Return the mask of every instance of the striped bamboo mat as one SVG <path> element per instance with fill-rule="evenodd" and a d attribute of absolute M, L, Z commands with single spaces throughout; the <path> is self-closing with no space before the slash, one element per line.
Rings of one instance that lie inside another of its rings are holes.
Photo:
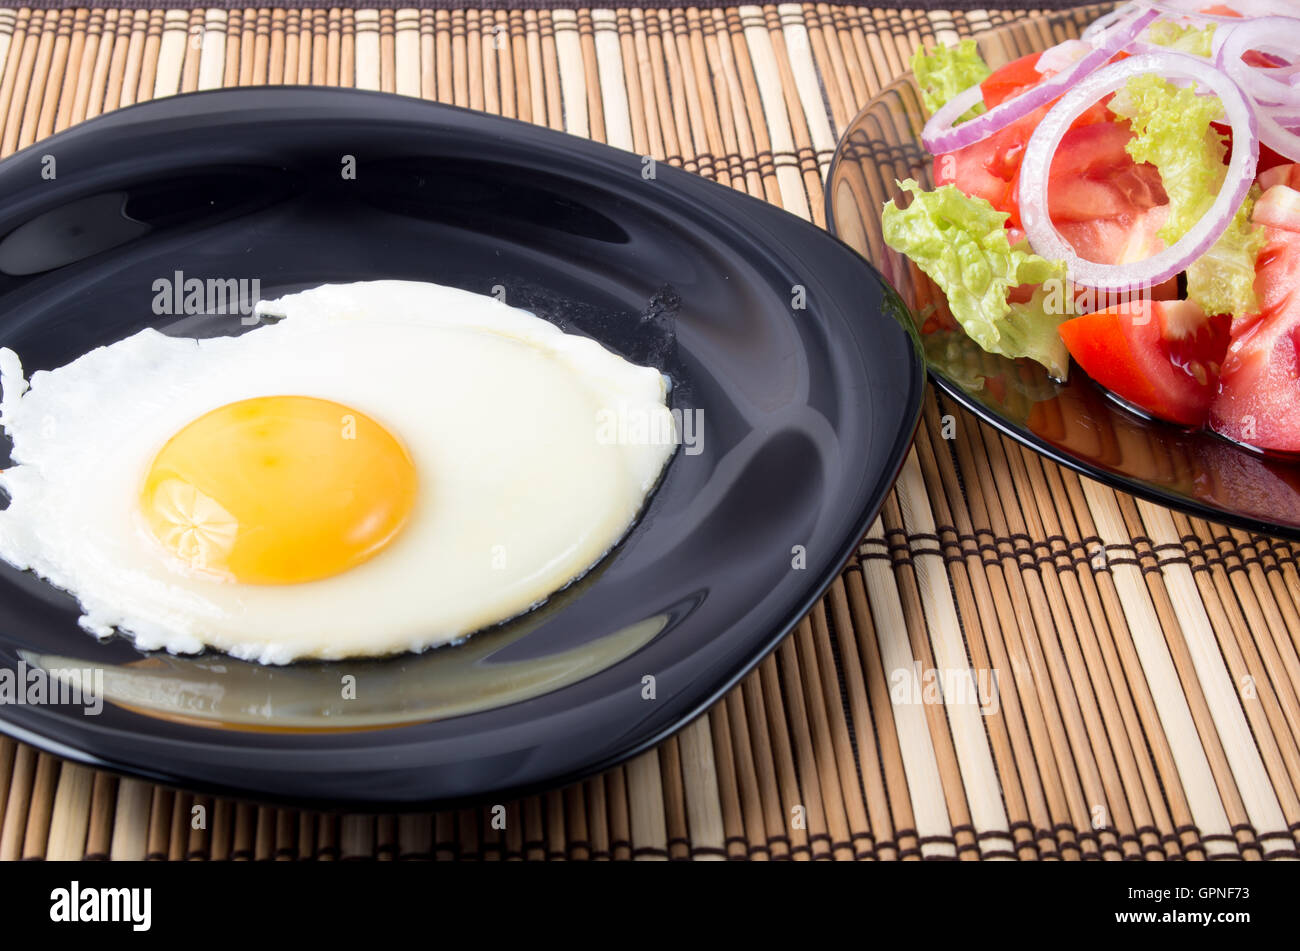
<path fill-rule="evenodd" d="M 1296 546 L 1223 528 L 1137 501 L 1040 460 L 931 393 L 914 452 L 858 555 L 792 637 L 708 714 L 654 751 L 582 784 L 508 804 L 505 830 L 495 830 L 486 809 L 402 816 L 328 815 L 216 800 L 101 774 L 0 738 L 0 858 L 794 858 L 1295 858 L 1300 837 L 1300 590 Z M 0 9 L 0 152 L 7 154 L 70 124 L 140 100 L 201 88 L 285 82 L 357 86 L 431 98 L 538 122 L 680 164 L 823 224 L 822 181 L 838 135 L 860 105 L 902 70 L 916 44 L 987 29 L 1025 13 L 888 11 L 863 7 L 787 4 L 779 6 L 670 10 Z M 934 668 L 997 671 L 999 703 L 988 717 L 972 706 L 925 703 L 925 690 L 901 689 L 916 672 Z M 209 804 L 207 828 L 190 828 L 194 804 Z M 956 415 L 955 439 L 942 439 L 941 417 Z"/>

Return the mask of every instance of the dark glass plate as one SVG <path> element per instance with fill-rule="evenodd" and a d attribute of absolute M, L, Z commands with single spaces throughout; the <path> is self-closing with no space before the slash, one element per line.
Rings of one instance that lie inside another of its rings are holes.
<path fill-rule="evenodd" d="M 902 302 L 868 263 L 824 231 L 755 199 L 662 164 L 650 171 L 640 156 L 525 124 L 411 99 L 347 90 L 276 88 L 205 93 L 153 101 L 79 126 L 0 163 L 0 344 L 16 349 L 29 371 L 56 366 L 149 325 L 178 335 L 227 334 L 244 330 L 237 315 L 159 317 L 153 308 L 157 280 L 258 279 L 263 299 L 321 283 L 393 278 L 435 281 L 487 294 L 499 285 L 509 302 L 671 374 L 673 408 L 703 414 L 694 445 L 681 447 L 634 531 L 595 571 L 526 617 L 451 647 L 379 660 L 262 667 L 213 653 L 191 657 L 141 653 L 121 637 L 101 643 L 79 629 L 73 599 L 27 574 L 0 565 L 0 666 L 101 670 L 107 702 L 96 716 L 77 704 L 0 705 L 0 728 L 69 758 L 175 784 L 266 799 L 355 807 L 441 804 L 509 795 L 582 777 L 645 750 L 702 712 L 778 643 L 829 584 L 882 502 L 914 433 L 924 382 L 923 363 Z M 354 698 L 344 696 L 345 675 L 355 677 Z"/>
<path fill-rule="evenodd" d="M 988 355 L 960 330 L 922 334 L 932 380 L 955 400 L 1003 432 L 1060 463 L 1126 492 L 1216 521 L 1267 534 L 1300 539 L 1300 462 L 1260 454 L 1205 431 L 1190 431 L 1137 414 L 1115 402 L 1077 367 L 1066 384 L 1055 383 L 1038 364 Z M 839 144 L 827 181 L 827 220 L 832 231 L 878 265 L 901 294 L 919 323 L 945 301 L 937 287 L 903 256 L 882 244 L 879 210 L 886 201 L 901 194 L 894 181 L 912 178 L 932 188 L 932 159 L 919 141 L 926 115 L 911 73 L 880 92 L 856 117 Z M 1026 19 L 980 36 L 980 50 L 993 67 L 1074 36 L 1109 7 L 1096 7 Z"/>

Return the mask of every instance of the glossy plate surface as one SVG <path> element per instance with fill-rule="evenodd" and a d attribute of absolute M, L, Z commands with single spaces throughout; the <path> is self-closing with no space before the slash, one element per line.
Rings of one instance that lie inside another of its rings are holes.
<path fill-rule="evenodd" d="M 0 729 L 71 758 L 188 787 L 333 806 L 436 804 L 510 794 L 578 778 L 648 748 L 701 712 L 778 642 L 832 579 L 883 500 L 914 432 L 925 375 L 902 302 L 863 259 L 821 230 L 771 206 L 660 163 L 648 179 L 641 157 L 537 127 L 406 98 L 346 90 L 277 88 L 205 93 L 160 100 L 97 118 L 0 163 L 0 344 L 18 351 L 28 371 L 52 368 L 149 325 L 182 336 L 246 331 L 239 314 L 159 316 L 154 307 L 157 280 L 243 280 L 265 299 L 321 283 L 388 278 L 427 280 L 492 293 L 673 377 L 672 407 L 702 424 L 678 450 L 645 513 L 624 543 L 589 575 L 533 613 L 454 647 L 380 660 L 259 667 L 212 653 L 190 657 L 141 653 L 121 637 L 100 643 L 79 629 L 73 599 L 27 574 L 0 565 L 0 667 L 102 671 L 105 704 L 96 716 L 77 704 L 0 705 Z M 53 181 L 40 175 L 47 154 L 58 162 Z"/>
<path fill-rule="evenodd" d="M 1130 493 L 1215 521 L 1300 540 L 1300 461 L 1265 456 L 1204 431 L 1190 431 L 1134 413 L 1112 400 L 1076 366 L 1066 384 L 1055 383 L 1039 365 L 986 354 L 959 329 L 921 335 L 933 381 L 962 405 L 1017 440 L 1078 471 Z M 894 182 L 911 177 L 932 188 L 932 159 L 919 141 L 926 113 L 910 73 L 881 92 L 856 117 L 840 143 L 827 182 L 827 220 L 832 231 L 877 264 L 905 299 L 918 324 L 946 301 L 936 286 L 904 257 L 882 244 L 879 215 L 883 203 L 902 194 Z M 1096 7 L 1021 21 L 980 36 L 980 49 L 992 68 L 1075 35 L 1106 8 Z"/>

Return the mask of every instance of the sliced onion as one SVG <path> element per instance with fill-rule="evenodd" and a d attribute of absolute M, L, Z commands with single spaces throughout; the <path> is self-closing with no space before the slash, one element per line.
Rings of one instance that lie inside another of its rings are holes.
<path fill-rule="evenodd" d="M 1074 65 L 1093 48 L 1089 44 L 1080 40 L 1067 40 L 1044 51 L 1035 62 L 1035 68 L 1040 74 L 1049 72 L 1058 73 Z"/>
<path fill-rule="evenodd" d="M 1173 52 L 1142 54 L 1102 68 L 1084 79 L 1051 109 L 1029 139 L 1021 168 L 1020 208 L 1023 228 L 1035 253 L 1050 260 L 1065 260 L 1072 281 L 1083 286 L 1112 291 L 1155 286 L 1184 270 L 1211 247 L 1225 231 L 1246 195 L 1255 175 L 1258 158 L 1257 120 L 1248 102 L 1234 83 L 1199 57 Z M 1061 140 L 1076 119 L 1101 98 L 1122 88 L 1131 77 L 1151 73 L 1168 78 L 1179 77 L 1197 82 L 1202 89 L 1220 96 L 1235 143 L 1223 186 L 1213 205 L 1182 239 L 1169 248 L 1139 262 L 1127 265 L 1110 265 L 1086 260 L 1060 235 L 1050 218 L 1048 196 L 1051 163 Z"/>
<path fill-rule="evenodd" d="M 1262 106 L 1291 106 L 1300 105 L 1300 89 L 1293 85 L 1266 77 L 1267 69 L 1257 69 L 1241 64 L 1228 67 L 1225 71 L 1249 97 Z"/>
<path fill-rule="evenodd" d="M 1217 67 L 1224 68 L 1225 64 L 1225 57 L 1222 49 L 1231 35 L 1239 28 L 1250 21 L 1236 19 L 1226 21 L 1223 27 L 1216 29 L 1212 39 L 1211 58 Z M 1275 74 L 1274 78 L 1288 77 L 1295 68 L 1290 66 L 1291 60 L 1284 55 L 1280 56 L 1262 52 L 1264 58 L 1274 61 L 1271 65 Z"/>
<path fill-rule="evenodd" d="M 1284 124 L 1290 120 L 1279 121 L 1263 109 L 1257 109 L 1255 116 L 1258 123 L 1258 133 L 1260 142 L 1279 154 L 1294 162 L 1300 162 L 1300 135 Z"/>
<path fill-rule="evenodd" d="M 1244 18 L 1269 16 L 1292 17 L 1300 17 L 1293 0 L 1230 0 L 1225 5 L 1237 12 L 1241 16 L 1235 17 L 1200 12 L 1202 7 L 1216 5 L 1208 0 L 1155 0 L 1148 5 L 1157 11 L 1173 16 L 1196 19 L 1207 22 L 1235 24 L 1243 22 Z"/>
<path fill-rule="evenodd" d="M 1227 35 L 1219 54 L 1222 67 L 1245 92 L 1260 103 L 1287 105 L 1300 105 L 1300 90 L 1288 81 L 1289 77 L 1271 75 L 1278 71 L 1272 67 L 1257 68 L 1246 64 L 1242 58 L 1250 49 L 1265 52 L 1284 52 L 1288 48 L 1293 51 L 1300 49 L 1300 20 L 1281 17 L 1265 17 L 1257 20 L 1246 21 L 1226 31 Z M 1286 65 L 1291 65 L 1291 59 L 1285 59 Z"/>
<path fill-rule="evenodd" d="M 922 134 L 923 143 L 936 155 L 971 143 L 964 140 L 962 144 L 945 149 L 937 148 L 925 139 L 925 131 L 936 125 L 945 128 L 951 129 L 957 120 L 974 106 L 984 102 L 981 84 L 976 83 L 955 96 L 942 106 L 927 122 Z M 953 131 L 967 130 L 976 120 L 971 120 Z M 977 118 L 985 118 L 988 113 Z M 979 140 L 971 138 L 971 142 Z"/>
<path fill-rule="evenodd" d="M 1139 6 L 1135 3 L 1128 3 L 1100 17 L 1083 30 L 1079 37 L 1081 41 L 1089 43 L 1096 37 L 1103 33 L 1118 21 L 1137 12 Z M 1149 3 L 1144 5 L 1154 7 L 1159 5 Z"/>
<path fill-rule="evenodd" d="M 1261 112 L 1285 127 L 1289 128 L 1300 123 L 1300 106 L 1276 106 L 1257 109 L 1257 115 Z"/>
<path fill-rule="evenodd" d="M 1222 26 L 1216 26 L 1211 45 L 1211 58 L 1217 68 L 1223 69 L 1224 65 L 1223 47 L 1227 39 L 1232 33 L 1235 25 L 1239 25 L 1240 21 L 1235 24 L 1226 24 Z"/>
<path fill-rule="evenodd" d="M 1136 40 L 1125 46 L 1125 51 L 1135 55 L 1142 53 L 1159 53 L 1168 52 L 1170 48 L 1167 46 L 1148 42 L 1141 40 Z"/>
<path fill-rule="evenodd" d="M 1135 38 L 1140 31 L 1158 16 L 1155 11 L 1139 7 L 1137 13 L 1124 20 L 1094 39 L 1092 50 L 1068 69 L 1052 76 L 1032 88 L 985 113 L 956 126 L 956 120 L 981 99 L 975 98 L 981 89 L 978 84 L 965 90 L 933 115 L 922 130 L 922 142 L 932 154 L 937 155 L 956 150 L 981 141 L 1045 104 L 1059 97 L 1077 81 L 1100 67 Z"/>

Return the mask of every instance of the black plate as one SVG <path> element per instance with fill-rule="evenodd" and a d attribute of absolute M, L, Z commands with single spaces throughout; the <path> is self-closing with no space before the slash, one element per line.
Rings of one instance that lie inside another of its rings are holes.
<path fill-rule="evenodd" d="M 19 352 L 28 370 L 54 367 L 148 325 L 183 335 L 239 332 L 237 316 L 160 317 L 153 314 L 154 281 L 173 277 L 259 280 L 263 299 L 324 282 L 395 278 L 435 281 L 485 293 L 501 286 L 508 301 L 672 375 L 674 408 L 703 412 L 702 452 L 679 451 L 632 535 L 599 568 L 537 612 L 453 647 L 383 660 L 259 667 L 213 653 L 189 658 L 142 654 L 121 637 L 102 644 L 78 629 L 75 602 L 26 573 L 0 567 L 0 664 L 102 668 L 108 701 L 97 716 L 76 705 L 0 706 L 0 727 L 17 737 L 76 760 L 176 784 L 261 798 L 343 806 L 402 806 L 501 797 L 591 774 L 653 745 L 703 711 L 781 640 L 830 582 L 880 506 L 915 430 L 925 376 L 903 304 L 865 261 L 826 233 L 761 201 L 639 156 L 529 125 L 411 99 L 347 90 L 279 88 L 191 94 L 132 107 L 79 126 L 0 163 L 0 235 L 20 234 L 0 250 L 0 343 Z M 340 683 L 355 675 L 356 699 L 342 699 Z"/>
<path fill-rule="evenodd" d="M 1300 541 L 1300 460 L 1266 456 L 1202 430 L 1192 431 L 1141 415 L 1117 403 L 1076 366 L 1067 384 L 1057 384 L 1040 365 L 986 354 L 964 332 L 939 330 L 922 335 L 932 379 L 958 402 L 1006 434 L 1058 462 L 1123 491 L 1211 520 Z M 911 177 L 930 188 L 932 160 L 919 141 L 926 114 L 913 76 L 909 73 L 870 101 L 846 130 L 832 163 L 826 193 L 827 220 L 832 231 L 878 264 L 922 323 L 943 300 L 942 293 L 906 259 L 884 245 L 880 233 L 881 204 L 901 194 L 894 182 Z M 993 68 L 1074 35 L 1108 8 L 1104 5 L 1022 20 L 979 36 L 980 50 Z"/>

